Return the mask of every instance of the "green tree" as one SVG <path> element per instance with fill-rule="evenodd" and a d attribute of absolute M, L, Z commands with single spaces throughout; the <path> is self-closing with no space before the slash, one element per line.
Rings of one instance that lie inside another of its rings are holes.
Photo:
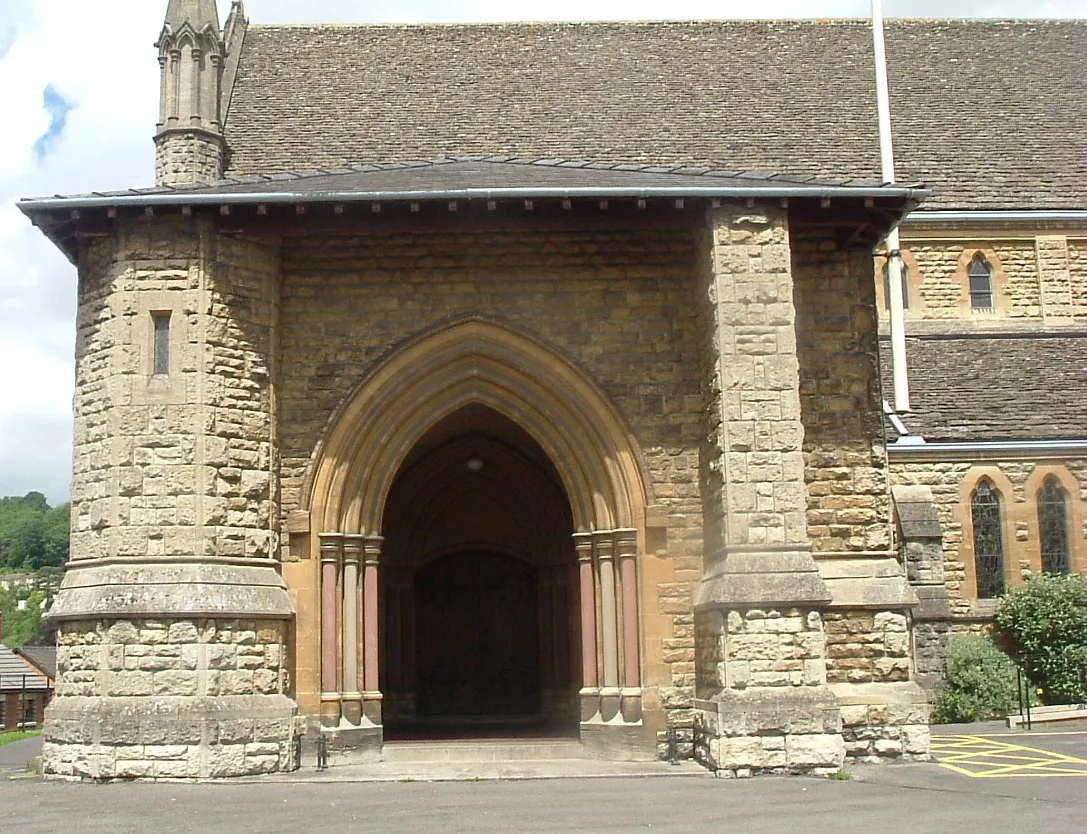
<path fill-rule="evenodd" d="M 67 560 L 69 553 L 70 504 L 51 509 L 44 495 L 33 491 L 25 496 L 0 498 L 0 570 L 21 571 L 31 571 L 48 566 L 61 567 Z"/>
<path fill-rule="evenodd" d="M 947 683 L 937 696 L 931 720 L 937 724 L 970 722 L 1004 717 L 1017 708 L 1018 700 L 1016 672 L 1011 661 L 988 637 L 975 635 L 957 635 L 951 638 L 946 674 Z"/>
<path fill-rule="evenodd" d="M 1031 579 L 1026 586 L 1011 593 L 1002 600 L 995 617 L 994 636 L 997 642 L 1019 665 L 1038 688 L 1045 704 L 1079 703 L 1087 700 L 1087 577 L 1076 575 L 1043 575 Z"/>

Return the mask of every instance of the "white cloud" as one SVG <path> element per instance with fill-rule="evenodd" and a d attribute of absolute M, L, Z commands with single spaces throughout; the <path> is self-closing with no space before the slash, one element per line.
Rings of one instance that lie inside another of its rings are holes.
<path fill-rule="evenodd" d="M 166 0 L 0 0 L 0 90 L 4 91 L 4 130 L 0 132 L 0 389 L 6 394 L 0 403 L 0 495 L 43 489 L 53 501 L 65 500 L 69 476 L 75 272 L 55 248 L 14 209 L 15 198 L 150 184 L 153 176 L 152 135 L 157 114 L 157 60 L 152 46 L 163 20 Z M 356 0 L 247 0 L 247 11 L 254 22 L 376 22 L 592 19 L 699 18 L 750 16 L 753 7 L 747 2 L 712 0 L 552 0 L 511 5 L 493 0 L 407 0 L 361 3 Z M 887 16 L 1084 16 L 1083 0 L 1049 0 L 1035 5 L 1022 0 L 884 0 Z M 766 0 L 755 8 L 760 17 L 861 17 L 869 14 L 869 0 Z M 34 145 L 49 130 L 50 118 L 42 97 L 50 86 L 73 107 L 64 127 L 42 160 L 35 160 Z M 231 2 L 218 0 L 224 19 Z"/>

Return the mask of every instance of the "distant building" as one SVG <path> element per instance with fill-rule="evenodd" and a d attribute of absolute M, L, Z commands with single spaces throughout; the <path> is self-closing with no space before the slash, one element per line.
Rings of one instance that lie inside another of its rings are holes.
<path fill-rule="evenodd" d="M 44 722 L 44 711 L 53 693 L 53 682 L 42 669 L 23 655 L 22 650 L 12 650 L 0 643 L 0 730 L 10 730 L 32 728 L 40 728 Z"/>
<path fill-rule="evenodd" d="M 926 758 L 928 693 L 939 679 L 949 632 L 982 624 L 994 597 L 1032 572 L 1084 570 L 1087 472 L 1087 184 L 1082 129 L 1087 117 L 1087 23 L 1046 21 L 896 21 L 887 28 L 900 185 L 880 183 L 871 34 L 867 21 L 526 24 L 442 26 L 251 26 L 239 1 L 221 30 L 213 0 L 171 0 L 159 43 L 162 101 L 157 137 L 157 188 L 23 202 L 22 208 L 79 268 L 71 563 L 50 614 L 59 625 L 58 696 L 48 712 L 45 772 L 73 778 L 228 776 L 297 768 L 301 735 L 319 736 L 360 758 L 380 756 L 386 741 L 456 733 L 567 735 L 593 756 L 640 759 L 677 751 L 729 772 L 835 770 L 847 759 Z M 913 411 L 885 413 L 883 240 L 903 217 Z"/>

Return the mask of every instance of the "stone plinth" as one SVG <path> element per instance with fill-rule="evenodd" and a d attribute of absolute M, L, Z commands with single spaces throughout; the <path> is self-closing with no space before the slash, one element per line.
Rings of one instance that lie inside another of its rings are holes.
<path fill-rule="evenodd" d="M 47 776 L 95 779 L 224 777 L 297 769 L 301 727 L 295 703 L 288 693 L 288 657 L 293 608 L 281 579 L 271 566 L 177 563 L 73 566 L 54 604 L 53 617 L 59 621 L 57 694 L 46 713 L 43 769 Z"/>

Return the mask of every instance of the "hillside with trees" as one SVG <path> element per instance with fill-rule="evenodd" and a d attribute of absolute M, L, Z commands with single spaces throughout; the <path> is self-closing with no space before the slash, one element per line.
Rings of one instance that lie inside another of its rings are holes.
<path fill-rule="evenodd" d="M 31 492 L 23 497 L 0 497 L 0 615 L 3 621 L 3 643 L 12 648 L 28 644 L 47 644 L 53 641 L 52 629 L 42 621 L 42 614 L 55 594 L 63 574 L 62 567 L 68 561 L 70 504 L 51 508 L 44 494 Z"/>
<path fill-rule="evenodd" d="M 0 573 L 19 572 L 32 572 L 45 567 L 59 567 L 64 565 L 68 559 L 69 543 L 70 503 L 51 508 L 45 496 L 38 492 L 31 492 L 22 497 L 0 497 Z"/>

